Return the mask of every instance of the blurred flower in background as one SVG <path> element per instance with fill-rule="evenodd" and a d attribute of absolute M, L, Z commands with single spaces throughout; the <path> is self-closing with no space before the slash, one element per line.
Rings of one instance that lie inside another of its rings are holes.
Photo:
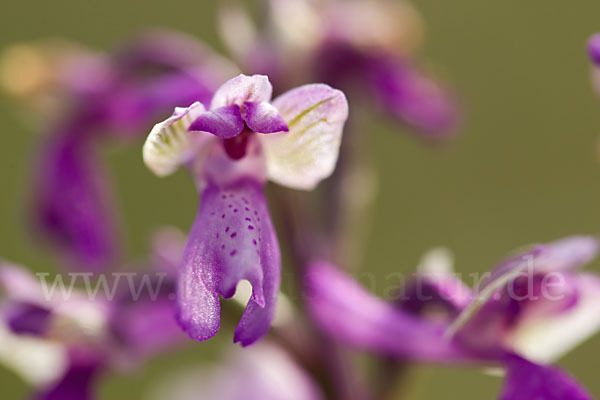
<path fill-rule="evenodd" d="M 393 357 L 400 361 L 415 360 L 421 362 L 499 364 L 507 368 L 507 378 L 500 398 L 504 400 L 529 398 L 552 399 L 592 399 L 590 395 L 566 374 L 546 365 L 600 330 L 600 276 L 576 272 L 578 268 L 590 262 L 598 254 L 598 240 L 590 237 L 570 237 L 545 245 L 537 246 L 502 262 L 481 280 L 480 285 L 469 294 L 467 287 L 451 273 L 451 269 L 438 257 L 434 266 L 430 261 L 419 272 L 413 286 L 409 285 L 398 304 L 391 304 L 372 296 L 349 277 L 326 262 L 316 262 L 311 266 L 306 283 L 306 298 L 310 313 L 323 330 L 344 343 Z"/>
<path fill-rule="evenodd" d="M 238 5 L 232 4 L 223 8 L 221 14 L 221 35 L 234 58 L 246 71 L 269 74 L 278 87 L 284 88 L 311 81 L 324 82 L 344 90 L 348 95 L 352 106 L 371 109 L 374 105 L 413 129 L 421 138 L 433 140 L 443 139 L 455 132 L 459 118 L 455 99 L 451 91 L 418 65 L 415 52 L 422 38 L 421 20 L 414 8 L 407 1 L 373 0 L 366 1 L 352 0 L 348 1 L 332 0 L 323 1 L 301 0 L 265 0 L 263 9 L 266 17 L 255 25 L 246 12 Z"/>
<path fill-rule="evenodd" d="M 195 101 L 209 101 L 219 82 L 233 75 L 235 67 L 195 40 L 182 34 L 155 30 L 141 34 L 127 41 L 110 54 L 99 54 L 78 46 L 61 42 L 46 42 L 16 45 L 4 52 L 0 66 L 0 80 L 6 92 L 24 104 L 24 118 L 27 123 L 35 122 L 35 129 L 45 132 L 35 162 L 31 217 L 37 234 L 60 250 L 64 256 L 65 264 L 78 269 L 99 270 L 117 262 L 120 244 L 110 184 L 99 160 L 99 147 L 105 142 L 141 138 L 152 121 L 169 113 L 175 104 L 188 105 Z"/>
<path fill-rule="evenodd" d="M 152 257 L 145 263 L 146 268 L 140 272 L 126 272 L 129 268 L 124 266 L 120 276 L 109 282 L 105 275 L 92 286 L 88 273 L 84 291 L 73 286 L 78 275 L 69 274 L 70 282 L 64 282 L 60 274 L 50 283 L 49 274 L 34 276 L 26 269 L 4 262 L 0 263 L 0 287 L 2 295 L 0 299 L 0 361 L 23 377 L 37 392 L 35 398 L 42 400 L 82 400 L 95 398 L 95 385 L 109 371 L 125 372 L 140 366 L 151 357 L 185 343 L 186 337 L 176 323 L 173 312 L 174 280 L 183 242 L 168 229 L 157 234 Z"/>
<path fill-rule="evenodd" d="M 225 358 L 221 364 L 196 370 L 183 371 L 160 382 L 147 397 L 147 400 L 165 400 L 169 399 L 188 400 L 235 400 L 239 399 L 258 400 L 268 399 L 273 400 L 321 400 L 325 398 L 318 386 L 308 374 L 299 367 L 296 363 L 284 350 L 274 343 L 264 342 L 247 349 L 231 349 L 229 356 Z"/>

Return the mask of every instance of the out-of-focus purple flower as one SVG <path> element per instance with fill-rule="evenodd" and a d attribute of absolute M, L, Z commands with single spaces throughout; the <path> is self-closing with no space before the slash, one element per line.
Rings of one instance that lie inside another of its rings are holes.
<path fill-rule="evenodd" d="M 34 178 L 34 223 L 36 233 L 56 246 L 66 256 L 67 264 L 95 271 L 114 263 L 118 252 L 118 235 L 113 222 L 108 180 L 103 175 L 96 155 L 100 140 L 138 138 L 151 122 L 166 115 L 174 104 L 189 105 L 195 101 L 208 103 L 219 83 L 235 74 L 235 67 L 198 42 L 184 35 L 166 31 L 150 31 L 133 38 L 109 55 L 97 54 L 73 45 L 18 45 L 5 53 L 0 67 L 0 79 L 7 92 L 33 106 L 27 116 L 38 117 L 40 109 L 49 108 L 47 99 L 60 99 L 58 107 L 49 107 L 53 112 L 60 115 L 57 121 L 41 120 L 42 129 L 49 132 L 39 151 Z M 32 76 L 23 76 L 23 71 L 30 71 Z"/>
<path fill-rule="evenodd" d="M 177 108 L 173 116 L 155 126 L 144 145 L 143 155 L 146 165 L 158 175 L 167 175 L 184 163 L 190 168 L 202 193 L 202 201 L 195 221 L 190 232 L 178 278 L 178 317 L 182 326 L 193 339 L 205 340 L 215 335 L 220 327 L 220 295 L 227 299 L 234 295 L 239 280 L 249 280 L 253 289 L 252 296 L 235 333 L 235 340 L 245 346 L 254 342 L 268 330 L 279 290 L 280 274 L 280 258 L 279 247 L 262 188 L 267 178 L 289 187 L 309 190 L 332 173 L 336 163 L 344 124 L 348 114 L 347 102 L 343 93 L 323 84 L 305 85 L 283 94 L 271 102 L 272 88 L 267 77 L 241 75 L 223 84 L 215 93 L 208 111 L 199 101 L 186 108 Z"/>
<path fill-rule="evenodd" d="M 592 399 L 589 395 L 565 374 L 543 364 L 553 361 L 600 329 L 600 278 L 592 274 L 580 273 L 576 269 L 591 261 L 598 253 L 598 242 L 596 238 L 574 236 L 545 245 L 541 245 L 503 261 L 481 281 L 481 285 L 469 294 L 468 289 L 445 268 L 427 268 L 421 271 L 413 288 L 408 290 L 404 302 L 399 305 L 388 304 L 371 296 L 342 273 L 323 263 L 313 264 L 307 286 L 309 310 L 321 327 L 331 335 L 351 345 L 402 358 L 436 362 L 475 361 L 501 364 L 509 371 L 502 396 L 502 400 L 539 397 L 546 399 Z M 430 323 L 437 323 L 445 333 L 431 334 Z M 434 315 L 427 312 L 430 305 L 435 311 Z M 353 316 L 347 320 L 339 315 Z"/>
<path fill-rule="evenodd" d="M 499 400 L 512 400 L 529 399 L 552 400 L 589 400 L 593 398 L 582 388 L 575 382 L 573 378 L 564 372 L 552 367 L 541 366 L 530 362 L 516 355 L 507 355 L 504 360 L 504 364 L 507 369 L 507 376 Z"/>
<path fill-rule="evenodd" d="M 444 333 L 447 325 L 419 318 L 379 299 L 366 291 L 350 277 L 330 264 L 321 261 L 312 264 L 307 275 L 305 290 L 305 296 L 309 312 L 321 328 L 343 342 L 362 348 L 373 350 L 398 357 L 409 359 L 433 362 L 451 362 L 470 358 L 455 341 L 445 340 Z"/>
<path fill-rule="evenodd" d="M 285 351 L 273 344 L 261 343 L 248 349 L 234 349 L 226 361 L 214 368 L 195 371 L 186 371 L 171 378 L 160 384 L 152 393 L 148 400 L 165 400 L 169 399 L 186 400 L 236 400 L 241 398 L 251 400 L 294 400 L 298 399 L 307 400 L 320 400 L 325 398 L 317 385 L 305 371 L 301 369 Z"/>
<path fill-rule="evenodd" d="M 269 12 L 267 21 L 260 22 L 266 29 L 258 31 L 245 13 L 238 7 L 227 7 L 222 10 L 221 27 L 223 39 L 238 62 L 248 70 L 258 73 L 268 73 L 274 76 L 279 86 L 286 86 L 285 82 L 322 81 L 344 90 L 356 104 L 377 105 L 388 114 L 416 130 L 422 138 L 433 140 L 446 138 L 455 131 L 459 121 L 457 102 L 450 90 L 417 66 L 413 53 L 421 35 L 420 20 L 415 10 L 406 2 L 384 0 L 374 1 L 347 1 L 331 0 L 318 2 L 307 0 L 270 0 L 265 2 Z"/>
<path fill-rule="evenodd" d="M 33 221 L 37 228 L 36 234 L 46 238 L 50 243 L 63 250 L 67 265 L 83 265 L 90 270 L 98 270 L 117 257 L 116 238 L 116 229 L 113 216 L 112 198 L 103 165 L 98 159 L 94 145 L 76 135 L 62 136 L 43 137 L 44 143 L 37 164 L 33 197 L 34 207 Z"/>
<path fill-rule="evenodd" d="M 92 399 L 91 387 L 95 373 L 102 371 L 104 362 L 110 357 L 102 352 L 107 339 L 106 326 L 110 318 L 111 306 L 104 300 L 89 301 L 83 293 L 73 290 L 67 298 L 58 290 L 46 293 L 40 283 L 25 269 L 5 263 L 0 263 L 0 286 L 3 291 L 0 327 L 0 360 L 6 366 L 13 369 L 33 386 L 36 392 L 35 399 L 43 400 L 74 399 Z"/>
<path fill-rule="evenodd" d="M 100 371 L 103 367 L 102 362 L 95 354 L 72 354 L 69 358 L 69 365 L 62 377 L 53 384 L 42 388 L 33 397 L 34 400 L 91 400 L 97 398 L 94 394 L 94 386 Z"/>
<path fill-rule="evenodd" d="M 598 242 L 596 238 L 579 236 L 565 238 L 545 245 L 535 246 L 531 249 L 501 262 L 481 284 L 474 293 L 473 299 L 461 312 L 454 322 L 451 331 L 465 343 L 478 348 L 502 347 L 536 362 L 545 363 L 554 361 L 600 329 L 600 277 L 593 274 L 577 271 L 597 256 Z"/>
<path fill-rule="evenodd" d="M 588 44 L 588 54 L 592 62 L 593 62 L 597 65 L 600 66 L 600 33 L 594 35 L 589 39 Z"/>
<path fill-rule="evenodd" d="M 25 269 L 5 263 L 0 263 L 0 288 L 3 294 L 0 312 L 0 362 L 13 369 L 36 388 L 36 400 L 77 400 L 94 398 L 92 387 L 102 374 L 109 370 L 118 371 L 131 368 L 162 351 L 183 344 L 186 338 L 174 318 L 174 291 L 175 267 L 171 261 L 181 256 L 183 241 L 175 253 L 170 243 L 167 250 L 162 238 L 155 253 L 164 255 L 170 253 L 168 262 L 155 260 L 151 270 L 143 274 L 121 275 L 121 282 L 97 283 L 95 287 L 87 283 L 87 292 L 73 288 L 71 282 L 40 282 Z"/>

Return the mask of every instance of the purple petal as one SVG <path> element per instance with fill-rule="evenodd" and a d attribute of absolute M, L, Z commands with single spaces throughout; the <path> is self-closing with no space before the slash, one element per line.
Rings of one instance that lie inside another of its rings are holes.
<path fill-rule="evenodd" d="M 175 271 L 170 271 L 171 266 L 167 266 L 168 270 L 163 270 L 162 259 L 156 269 L 164 274 L 145 274 L 134 278 L 133 284 L 135 288 L 146 288 L 139 297 L 133 298 L 130 287 L 126 284 L 123 291 L 117 299 L 117 305 L 110 317 L 110 325 L 112 330 L 122 342 L 124 352 L 128 353 L 130 359 L 141 361 L 145 358 L 178 346 L 184 342 L 187 338 L 177 323 L 175 316 Z"/>
<path fill-rule="evenodd" d="M 456 129 L 458 122 L 458 112 L 455 100 L 450 92 L 439 83 L 433 80 L 414 67 L 404 62 L 390 58 L 381 57 L 371 59 L 368 68 L 373 92 L 383 108 L 405 123 L 421 132 L 425 139 L 440 139 L 451 135 Z"/>
<path fill-rule="evenodd" d="M 535 260 L 535 272 L 545 272 L 569 270 L 575 269 L 583 266 L 589 263 L 597 256 L 599 249 L 599 243 L 597 238 L 588 236 L 573 236 L 555 241 L 546 245 L 546 247 Z"/>
<path fill-rule="evenodd" d="M 154 300 L 139 301 L 131 304 L 125 304 L 112 319 L 115 330 L 124 342 L 125 346 L 124 350 L 129 353 L 133 359 L 142 359 L 173 348 L 183 343 L 186 338 L 176 321 L 174 314 L 175 310 L 174 302 L 166 295 Z"/>
<path fill-rule="evenodd" d="M 26 334 L 40 336 L 45 334 L 49 326 L 49 319 L 51 315 L 51 311 L 45 308 L 35 304 L 19 303 L 7 306 L 4 318 L 8 326 L 14 334 Z"/>
<path fill-rule="evenodd" d="M 164 117 L 165 113 L 175 105 L 188 106 L 198 101 L 205 105 L 210 101 L 213 92 L 209 84 L 200 77 L 188 72 L 174 72 L 149 79 L 143 82 L 133 82 L 125 81 L 119 84 L 111 94 L 110 98 L 106 100 L 106 121 L 110 129 L 122 137 L 128 134 L 138 135 L 140 131 L 144 131 L 151 122 Z"/>
<path fill-rule="evenodd" d="M 130 38 L 116 49 L 113 53 L 114 59 L 119 69 L 128 73 L 138 72 L 152 66 L 165 68 L 169 67 L 174 69 L 195 66 L 204 63 L 213 63 L 217 60 L 223 63 L 227 62 L 215 52 L 192 36 L 181 33 L 174 30 L 160 29 L 150 29 Z M 234 69 L 231 65 L 228 69 Z"/>
<path fill-rule="evenodd" d="M 426 361 L 447 362 L 472 358 L 455 343 L 443 337 L 444 325 L 429 322 L 404 312 L 370 294 L 348 276 L 327 263 L 318 262 L 311 265 L 306 282 L 306 299 L 309 311 L 320 327 L 333 337 L 350 345 L 379 352 L 397 357 Z"/>
<path fill-rule="evenodd" d="M 244 102 L 246 113 L 245 120 L 247 125 L 252 131 L 260 133 L 272 133 L 285 131 L 285 132 L 289 131 L 288 126 L 276 108 L 270 104 L 265 102 L 255 103 L 257 102 Z"/>
<path fill-rule="evenodd" d="M 270 102 L 272 94 L 272 87 L 267 76 L 263 75 L 254 75 L 250 76 L 242 75 L 238 76 L 224 83 L 214 94 L 211 104 L 211 109 L 215 109 L 235 104 L 240 105 L 246 102 Z"/>
<path fill-rule="evenodd" d="M 268 330 L 274 314 L 280 285 L 280 271 L 281 263 L 279 246 L 276 234 L 269 217 L 266 203 L 263 212 L 262 230 L 260 248 L 260 258 L 263 270 L 263 288 L 262 288 L 264 300 L 258 299 L 253 294 L 241 319 L 235 331 L 234 342 L 239 342 L 243 346 L 247 346 L 253 343 L 262 337 Z"/>
<path fill-rule="evenodd" d="M 468 305 L 473 296 L 471 289 L 453 272 L 452 255 L 446 248 L 436 248 L 427 252 L 421 261 L 416 277 L 407 287 L 401 300 L 400 304 L 402 308 L 417 314 L 427 313 L 427 308 L 431 306 L 444 309 L 447 318 L 453 317 Z"/>
<path fill-rule="evenodd" d="M 499 400 L 515 400 L 532 399 L 555 400 L 591 400 L 594 398 L 572 378 L 567 374 L 555 368 L 538 365 L 530 362 L 520 357 L 513 355 L 507 355 L 505 362 L 508 372 Z"/>
<path fill-rule="evenodd" d="M 211 184 L 204 190 L 198 215 L 189 235 L 178 280 L 177 298 L 178 320 L 191 337 L 200 340 L 208 339 L 218 332 L 220 307 L 218 295 L 229 298 L 235 293 L 237 283 L 243 279 L 248 280 L 253 288 L 253 293 L 236 333 L 236 340 L 245 345 L 252 343 L 265 333 L 272 318 L 279 285 L 279 270 L 280 266 L 279 249 L 268 211 L 267 204 L 260 184 L 250 179 L 244 179 L 222 188 Z"/>
<path fill-rule="evenodd" d="M 108 264 L 115 256 L 117 249 L 115 229 L 112 223 L 112 213 L 108 205 L 106 181 L 90 145 L 74 139 L 69 136 L 50 140 L 43 148 L 36 178 L 35 196 L 36 202 L 35 222 L 44 238 L 50 241 L 66 254 L 69 262 L 79 268 L 98 269 Z"/>
<path fill-rule="evenodd" d="M 599 244 L 597 238 L 586 236 L 572 236 L 543 245 L 538 245 L 502 261 L 492 270 L 490 275 L 483 282 L 479 289 L 481 290 L 503 278 L 531 266 L 534 273 L 539 273 L 555 271 L 563 271 L 578 268 L 588 263 L 596 257 L 599 248 Z"/>
<path fill-rule="evenodd" d="M 226 139 L 234 137 L 241 133 L 244 127 L 244 122 L 238 105 L 233 104 L 233 105 L 223 107 L 210 111 L 206 111 L 193 122 L 189 128 L 190 131 L 200 131 L 209 132 L 221 138 Z"/>
<path fill-rule="evenodd" d="M 162 118 L 176 105 L 187 106 L 197 101 L 208 107 L 213 95 L 219 84 L 237 73 L 237 68 L 215 52 L 190 36 L 165 30 L 150 30 L 134 37 L 118 49 L 112 55 L 114 77 L 110 85 L 105 85 L 104 95 L 94 109 L 106 109 L 101 122 L 109 126 L 101 128 L 115 136 L 125 136 L 138 135 L 148 127 L 152 122 Z M 86 77 L 89 81 L 89 71 L 85 70 Z"/>
<path fill-rule="evenodd" d="M 594 35 L 589 39 L 588 44 L 588 53 L 590 58 L 593 62 L 599 66 L 600 66 L 600 33 Z"/>
<path fill-rule="evenodd" d="M 29 270 L 21 266 L 15 265 L 0 259 L 0 291 L 4 297 L 16 302 L 42 305 L 45 299 L 40 282 Z"/>
<path fill-rule="evenodd" d="M 34 396 L 34 400 L 91 400 L 95 398 L 93 394 L 93 383 L 100 369 L 100 365 L 97 361 L 91 361 L 72 364 L 62 379 L 53 386 L 45 389 Z"/>

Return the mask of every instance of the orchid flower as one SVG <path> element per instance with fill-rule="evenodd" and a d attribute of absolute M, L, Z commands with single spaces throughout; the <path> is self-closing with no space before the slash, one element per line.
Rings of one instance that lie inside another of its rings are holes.
<path fill-rule="evenodd" d="M 116 283 L 106 292 L 96 289 L 95 294 L 70 287 L 47 282 L 45 286 L 26 269 L 4 262 L 0 263 L 0 287 L 2 295 L 0 299 L 0 362 L 14 370 L 36 390 L 35 400 L 78 400 L 93 399 L 94 386 L 106 371 L 123 371 L 135 367 L 158 353 L 183 344 L 185 339 L 173 315 L 174 271 L 181 255 L 181 246 L 172 247 L 173 242 L 165 230 L 157 238 L 154 258 L 150 275 L 143 275 L 141 279 L 124 282 L 118 287 Z M 159 278 L 153 283 L 154 275 Z"/>
<path fill-rule="evenodd" d="M 164 31 L 149 31 L 132 39 L 109 55 L 97 53 L 72 45 L 26 44 L 16 45 L 4 53 L 0 67 L 0 80 L 6 92 L 32 106 L 27 114 L 28 121 L 40 115 L 39 109 L 47 108 L 52 99 L 55 120 L 40 120 L 41 129 L 49 132 L 42 140 L 36 161 L 33 190 L 32 218 L 36 233 L 59 250 L 66 260 L 64 264 L 97 271 L 114 263 L 119 252 L 117 228 L 113 215 L 114 206 L 109 181 L 98 158 L 99 141 L 139 137 L 149 122 L 168 113 L 173 103 L 188 105 L 197 100 L 208 102 L 219 83 L 235 74 L 235 68 L 209 49 L 187 36 Z"/>
<path fill-rule="evenodd" d="M 267 19 L 260 24 L 266 29 L 259 31 L 242 8 L 229 6 L 223 9 L 221 15 L 221 35 L 236 61 L 248 70 L 272 75 L 279 86 L 291 82 L 321 81 L 342 89 L 349 95 L 350 101 L 369 106 L 375 104 L 394 118 L 414 129 L 422 138 L 431 140 L 447 138 L 455 129 L 458 121 L 456 101 L 449 90 L 416 65 L 414 52 L 422 36 L 421 21 L 417 13 L 408 2 L 385 0 L 329 0 L 323 1 L 301 0 L 266 0 Z"/>
<path fill-rule="evenodd" d="M 267 77 L 239 75 L 223 84 L 215 93 L 208 110 L 199 101 L 186 108 L 177 108 L 172 116 L 154 127 L 144 144 L 143 155 L 146 165 L 159 176 L 170 174 L 181 164 L 186 164 L 190 169 L 202 194 L 200 208 L 189 235 L 179 273 L 177 299 L 179 321 L 191 338 L 204 341 L 215 335 L 220 327 L 220 296 L 231 298 L 239 281 L 245 279 L 252 285 L 252 296 L 235 332 L 235 341 L 247 346 L 260 338 L 268 329 L 272 318 L 280 282 L 280 251 L 262 188 L 267 179 L 292 188 L 310 190 L 332 173 L 336 163 L 344 123 L 349 112 L 344 93 L 323 84 L 305 85 L 289 91 L 271 101 L 272 87 Z"/>
<path fill-rule="evenodd" d="M 417 292 L 409 289 L 403 303 L 396 305 L 384 302 L 367 293 L 349 278 L 326 263 L 318 262 L 313 265 L 307 281 L 307 302 L 311 313 L 321 328 L 334 337 L 350 345 L 403 359 L 448 363 L 463 362 L 496 363 L 504 366 L 508 372 L 500 400 L 514 400 L 524 398 L 557 399 L 591 399 L 590 395 L 566 374 L 546 364 L 553 361 L 600 329 L 600 278 L 594 274 L 579 273 L 576 269 L 592 260 L 598 252 L 598 240 L 590 237 L 570 237 L 545 245 L 537 246 L 502 262 L 487 275 L 475 291 L 471 291 L 444 266 L 421 270 L 418 281 L 421 289 Z M 436 306 L 435 319 L 431 319 L 426 311 L 430 304 Z M 440 304 L 447 314 L 445 318 L 439 314 Z"/>
<path fill-rule="evenodd" d="M 272 343 L 261 343 L 247 349 L 234 349 L 222 363 L 208 368 L 179 372 L 159 383 L 147 400 L 165 400 L 169 399 L 186 400 L 237 400 L 241 398 L 251 400 L 294 400 L 298 399 L 307 400 L 323 400 L 324 396 L 316 383 L 283 349 Z"/>
<path fill-rule="evenodd" d="M 599 245 L 596 237 L 572 236 L 544 245 L 539 245 L 507 259 L 494 268 L 474 293 L 472 301 L 463 308 L 451 327 L 452 334 L 476 347 L 502 347 L 536 362 L 545 364 L 556 360 L 600 329 L 600 277 L 591 273 L 579 272 L 579 268 L 588 263 L 597 256 Z"/>

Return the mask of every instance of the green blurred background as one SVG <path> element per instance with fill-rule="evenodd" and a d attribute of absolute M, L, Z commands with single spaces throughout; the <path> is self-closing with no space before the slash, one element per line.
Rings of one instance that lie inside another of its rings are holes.
<path fill-rule="evenodd" d="M 590 89 L 590 68 L 584 48 L 589 34 L 600 30 L 600 1 L 580 0 L 573 2 L 538 0 L 510 0 L 491 2 L 476 0 L 420 0 L 414 2 L 426 22 L 427 34 L 423 57 L 458 90 L 468 114 L 459 139 L 448 147 L 434 149 L 420 144 L 391 124 L 381 123 L 368 132 L 379 181 L 379 192 L 363 268 L 379 276 L 377 292 L 384 291 L 386 273 L 412 270 L 425 250 L 442 244 L 453 249 L 460 273 L 485 271 L 511 249 L 532 242 L 546 241 L 576 233 L 598 233 L 600 226 L 600 168 L 595 151 L 600 129 L 600 103 Z M 0 17 L 0 48 L 16 42 L 52 36 L 69 38 L 98 49 L 110 48 L 124 36 L 145 27 L 171 27 L 193 34 L 221 50 L 215 31 L 216 0 L 158 2 L 145 0 L 23 1 L 5 0 Z M 171 224 L 187 231 L 196 210 L 196 193 L 186 174 L 180 173 L 169 179 L 158 180 L 142 165 L 139 146 L 126 149 L 114 148 L 106 151 L 117 185 L 130 257 L 144 256 L 149 232 L 162 225 Z M 8 100 L 2 99 L 0 114 L 3 141 L 0 150 L 0 256 L 42 271 L 57 266 L 48 253 L 31 244 L 23 223 L 31 160 L 37 136 L 23 125 Z M 475 399 L 494 398 L 500 386 L 500 380 L 469 369 L 427 367 L 417 367 L 411 374 L 411 386 L 405 399 L 420 400 L 447 398 Z M 175 352 L 126 377 L 112 377 L 102 389 L 101 399 L 141 398 L 149 383 L 165 372 L 215 357 L 218 345 L 200 344 L 180 352 Z M 600 334 L 565 357 L 560 364 L 574 374 L 594 395 L 600 395 Z M 18 400 L 28 391 L 22 382 L 10 372 L 0 368 L 1 398 Z M 231 331 L 213 340 L 215 344 L 229 344 Z"/>

